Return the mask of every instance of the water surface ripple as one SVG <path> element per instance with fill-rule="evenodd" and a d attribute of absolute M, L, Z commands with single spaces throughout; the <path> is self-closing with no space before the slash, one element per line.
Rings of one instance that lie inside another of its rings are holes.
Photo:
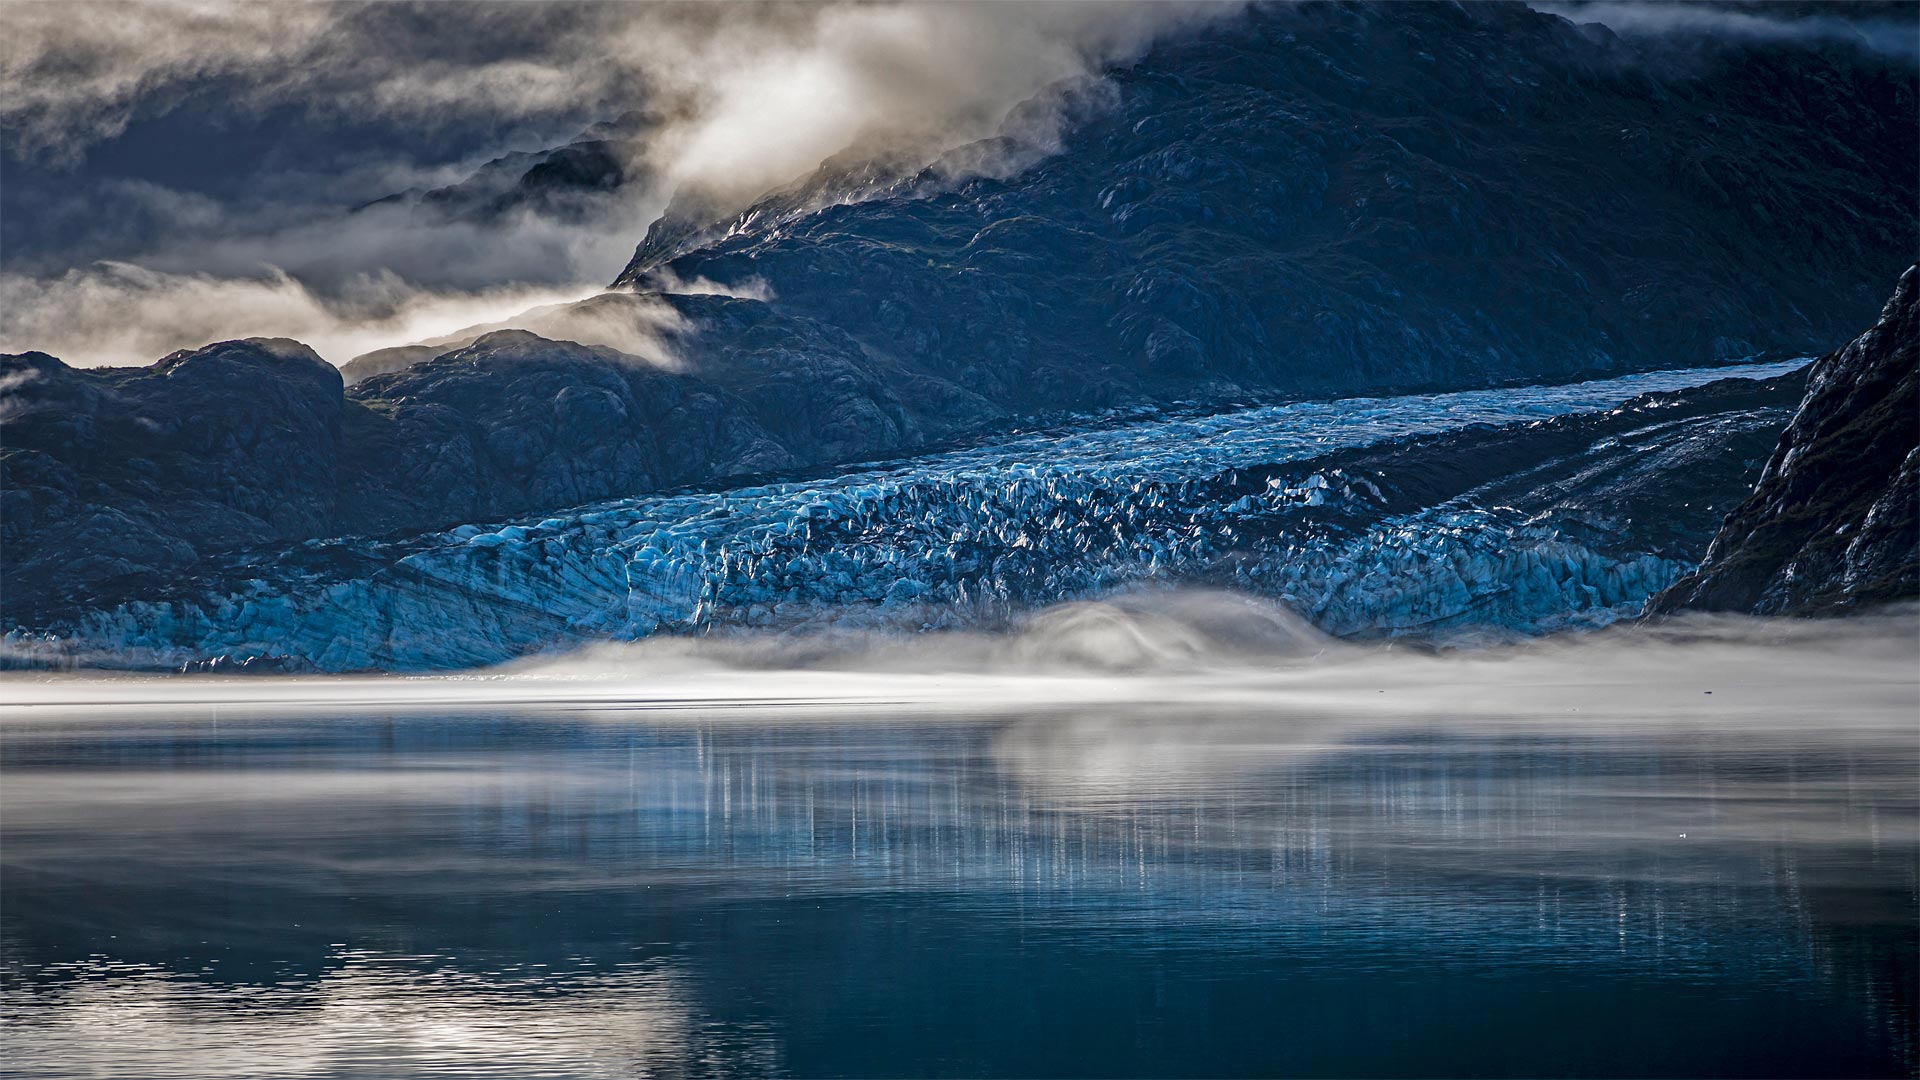
<path fill-rule="evenodd" d="M 22 681 L 0 723 L 0 950 L 7 1075 L 143 1077 L 799 1075 L 1912 1075 L 1920 857 L 1912 636 L 1771 627 L 1759 635 L 1619 633 L 1487 653 L 1418 657 L 1385 650 L 1153 674 L 975 672 L 969 679 L 699 668 L 739 687 L 742 705 L 663 708 L 677 676 L 630 656 L 623 676 L 656 692 L 652 706 L 550 695 L 513 706 L 434 698 L 436 680 L 396 680 L 392 705 L 329 709 L 304 690 L 275 707 L 269 680 L 197 683 L 205 701 L 138 707 L 140 681 Z"/>

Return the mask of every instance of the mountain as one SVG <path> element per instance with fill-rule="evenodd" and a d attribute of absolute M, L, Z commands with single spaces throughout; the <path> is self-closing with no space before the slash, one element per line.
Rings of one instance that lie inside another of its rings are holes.
<path fill-rule="evenodd" d="M 77 370 L 39 352 L 0 358 L 0 539 L 6 558 L 5 616 L 81 608 L 280 544 L 410 536 L 694 486 L 717 492 L 760 478 L 963 446 L 1065 420 L 1093 425 L 1164 408 L 1205 411 L 1322 397 L 1515 387 L 1832 348 L 1870 320 L 1880 292 L 1917 247 L 1914 67 L 1837 44 L 1630 42 L 1517 4 L 1306 4 L 1269 7 L 1159 47 L 1096 80 L 1065 83 L 1010 114 L 1001 137 L 946 153 L 930 166 L 848 153 L 736 214 L 687 195 L 653 226 L 612 293 L 351 363 L 352 384 L 298 343 L 267 339 L 216 343 L 142 368 Z M 472 223 L 508 212 L 568 213 L 640 180 L 600 166 L 622 163 L 641 116 L 539 156 L 504 159 L 461 186 L 407 197 Z M 1714 524 L 1704 520 L 1681 546 L 1669 570 L 1697 557 Z"/>
<path fill-rule="evenodd" d="M 175 353 L 146 368 L 76 370 L 40 352 L 0 358 L 0 542 L 7 568 L 1 601 L 10 606 L 66 584 L 185 565 L 199 558 L 201 546 L 229 547 L 321 533 L 333 525 L 341 417 L 339 372 L 304 346 L 286 339 L 253 339 Z"/>
<path fill-rule="evenodd" d="M 905 459 L 627 499 L 392 538 L 343 537 L 218 554 L 173 574 L 102 581 L 83 593 L 11 608 L 0 661 L 25 664 L 344 671 L 453 669 L 586 642 L 752 629 L 890 631 L 1009 626 L 1052 604 L 1180 583 L 1272 597 L 1332 634 L 1453 639 L 1599 625 L 1630 615 L 1695 563 L 1715 520 L 1750 487 L 1802 387 L 1794 364 L 1652 373 L 1582 384 L 1103 417 Z"/>
<path fill-rule="evenodd" d="M 696 279 L 767 293 L 778 312 L 842 328 L 887 368 L 964 387 L 1009 412 L 1185 397 L 1225 401 L 1253 393 L 1348 393 L 1465 386 L 1665 367 L 1764 353 L 1802 356 L 1830 348 L 1865 324 L 1916 246 L 1916 99 L 1913 67 L 1846 48 L 1633 40 L 1513 4 L 1309 4 L 1264 6 L 1205 34 L 1165 43 L 1095 87 L 1073 84 L 1010 115 L 1005 137 L 955 151 L 921 172 L 892 180 L 877 164 L 843 160 L 731 217 L 700 225 L 698 200 L 685 200 L 657 224 L 618 281 L 640 289 Z M 1078 117 L 1055 149 L 1022 138 L 1060 110 Z"/>
<path fill-rule="evenodd" d="M 489 224 L 511 214 L 525 213 L 560 221 L 580 222 L 592 219 L 608 198 L 626 188 L 644 187 L 654 178 L 642 163 L 641 144 L 661 125 L 658 116 L 636 110 L 591 127 L 570 143 L 541 151 L 509 153 L 489 161 L 458 183 L 430 189 L 409 189 L 355 208 L 401 205 L 426 211 L 447 219 Z"/>
<path fill-rule="evenodd" d="M 1726 517 L 1698 569 L 1652 600 L 1652 613 L 1697 609 L 1775 614 L 1821 614 L 1889 601 L 1920 599 L 1920 267 L 1908 268 L 1876 324 L 1845 346 L 1817 360 L 1810 369 L 1806 394 L 1749 498 Z"/>
<path fill-rule="evenodd" d="M 926 425 L 870 373 L 863 353 L 840 332 L 801 320 L 778 319 L 758 301 L 719 296 L 609 297 L 561 312 L 567 326 L 646 330 L 672 342 L 696 375 L 602 346 L 550 340 L 522 330 L 495 331 L 403 371 L 367 378 L 346 389 L 339 372 L 298 342 L 252 338 L 176 353 L 147 368 L 74 369 L 43 353 L 0 356 L 0 538 L 7 560 L 6 609 L 111 578 L 165 575 L 217 551 L 276 541 L 423 529 L 641 492 L 868 457 L 935 438 L 948 428 Z"/>

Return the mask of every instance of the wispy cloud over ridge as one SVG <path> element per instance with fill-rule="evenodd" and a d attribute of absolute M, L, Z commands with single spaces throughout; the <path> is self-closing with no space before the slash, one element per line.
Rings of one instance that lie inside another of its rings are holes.
<path fill-rule="evenodd" d="M 1242 3 L 853 3 L 728 5 L 579 2 L 255 4 L 212 0 L 81 0 L 0 8 L 0 119 L 15 172 L 84 169 L 90 155 L 139 124 L 186 109 L 211 109 L 224 118 L 290 114 L 320 137 L 330 122 L 379 123 L 426 137 L 437 127 L 466 126 L 556 141 L 589 123 L 641 107 L 658 122 L 624 148 L 636 178 L 581 221 L 557 222 L 526 213 L 487 223 L 409 219 L 399 205 L 348 215 L 349 187 L 341 178 L 262 171 L 244 195 L 213 197 L 144 180 L 96 179 L 28 197 L 36 223 L 74 222 L 74 241 L 24 253 L 18 235 L 1 284 L 9 308 L 0 318 L 0 349 L 44 349 L 81 363 L 123 363 L 241 333 L 316 335 L 323 355 L 402 342 L 378 335 L 448 307 L 471 313 L 464 323 L 498 321 L 519 308 L 476 309 L 483 300 L 538 303 L 604 286 L 674 192 L 698 192 L 714 205 L 741 204 L 846 152 L 930 162 L 942 152 L 993 135 L 1010 110 L 1057 82 L 1090 76 L 1161 38 L 1238 12 Z M 386 194 L 372 177 L 428 173 L 398 138 L 387 161 L 358 163 L 360 200 Z M 1064 125 L 1067 112 L 1036 111 L 1042 127 Z M 1053 129 L 1022 132 L 1041 148 L 1059 136 Z M 156 317 L 137 332 L 123 314 L 133 309 Z"/>
<path fill-rule="evenodd" d="M 232 278 L 200 273 L 166 273 L 130 264 L 105 262 L 44 280 L 0 274 L 0 308 L 6 309 L 0 351 L 36 349 L 78 366 L 140 366 L 177 349 L 248 336 L 296 338 L 336 364 L 383 346 L 435 338 L 538 306 L 581 299 L 598 290 L 506 285 L 486 289 L 438 291 L 416 287 L 390 275 L 368 275 L 347 297 L 323 297 L 282 271 Z"/>
<path fill-rule="evenodd" d="M 235 110 L 294 105 L 316 115 L 376 116 L 430 124 L 478 113 L 505 123 L 539 118 L 554 122 L 601 118 L 641 104 L 671 118 L 656 148 L 681 180 L 777 183 L 862 139 L 940 141 L 987 135 L 1008 109 L 1052 83 L 1138 52 L 1160 35 L 1238 11 L 1241 3 L 809 4 L 734 5 L 606 3 L 262 4 L 193 0 L 81 0 L 77 3 L 10 5 L 0 55 L 0 108 L 15 156 L 69 161 L 124 129 L 137 114 L 175 109 L 211 87 Z"/>

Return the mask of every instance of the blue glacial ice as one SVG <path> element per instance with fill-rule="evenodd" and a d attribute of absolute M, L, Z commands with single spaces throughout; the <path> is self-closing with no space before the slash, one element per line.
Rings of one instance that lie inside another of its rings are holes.
<path fill-rule="evenodd" d="M 1492 626 L 1519 633 L 1604 623 L 1630 613 L 1689 566 L 1648 551 L 1615 550 L 1555 521 L 1464 498 L 1396 513 L 1370 478 L 1335 468 L 1285 477 L 1274 467 L 1424 434 L 1610 410 L 1635 396 L 1733 377 L 1762 379 L 1795 370 L 1801 361 L 1653 372 L 1581 384 L 1286 404 L 1199 416 L 1092 423 L 842 471 L 837 475 L 710 492 L 652 495 L 600 503 L 537 520 L 463 526 L 401 541 L 317 540 L 291 552 L 237 558 L 192 581 L 7 635 L 12 654 L 158 666 L 266 662 L 314 670 L 415 670 L 473 666 L 585 640 L 765 629 L 879 628 L 915 631 L 997 623 L 1044 604 L 1163 584 L 1206 583 L 1278 599 L 1330 633 L 1389 635 Z"/>

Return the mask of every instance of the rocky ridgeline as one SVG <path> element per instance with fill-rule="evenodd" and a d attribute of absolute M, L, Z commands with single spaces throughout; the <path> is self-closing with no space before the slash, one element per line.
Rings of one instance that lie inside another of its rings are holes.
<path fill-rule="evenodd" d="M 926 169 L 840 159 L 734 215 L 685 201 L 658 223 L 620 279 L 637 290 L 514 321 L 521 329 L 364 357 L 348 387 L 311 353 L 285 341 L 223 342 L 140 368 L 77 372 L 40 353 L 0 359 L 0 538 L 5 619 L 173 578 L 244 547 L 322 538 L 408 534 L 693 485 L 713 487 L 937 447 L 1070 412 L 1507 386 L 1830 348 L 1862 326 L 1920 237 L 1913 67 L 1842 46 L 1627 40 L 1516 4 L 1309 4 L 1264 6 L 1154 49 L 1089 86 L 1060 87 L 1013 111 L 1001 137 L 954 151 Z M 647 183 L 631 152 L 658 119 L 636 114 L 546 153 L 504 157 L 459 186 L 399 196 L 415 209 L 472 225 L 526 212 L 575 220 Z M 674 295 L 691 280 L 737 295 Z M 622 342 L 651 340 L 674 362 Z"/>
<path fill-rule="evenodd" d="M 778 314 L 841 328 L 872 353 L 881 376 L 952 385 L 1010 412 L 1266 393 L 1344 395 L 1551 381 L 1749 356 L 1823 353 L 1865 326 L 1920 242 L 1920 127 L 1913 65 L 1848 48 L 1666 36 L 1625 39 L 1514 3 L 1265 4 L 1200 34 L 1167 41 L 1108 75 L 1097 93 L 1075 83 L 1013 112 L 1002 137 L 959 149 L 922 171 L 879 184 L 872 162 L 840 161 L 734 215 L 706 221 L 696 200 L 668 211 L 619 280 L 643 290 L 697 278 L 764 292 Z M 1059 110 L 1077 117 L 1056 145 L 1030 135 Z"/>
<path fill-rule="evenodd" d="M 1625 616 L 1689 567 L 1716 507 L 1704 495 L 1743 491 L 1796 390 L 1773 364 L 1695 389 L 1722 371 L 1658 373 L 1572 386 L 1298 404 L 1200 416 L 1123 421 L 1026 436 L 817 480 L 622 500 L 548 518 L 448 530 L 400 541 L 333 540 L 235 558 L 175 587 L 56 616 L 8 636 L 14 659 L 175 666 L 225 662 L 327 670 L 457 668 L 590 639 L 832 625 L 915 630 L 1008 622 L 1041 605 L 1143 585 L 1206 583 L 1279 598 L 1333 633 L 1433 633 L 1472 629 L 1528 632 Z"/>
<path fill-rule="evenodd" d="M 418 530 L 584 503 L 615 496 L 875 456 L 940 437 L 969 415 L 956 409 L 941 418 L 910 408 L 878 383 L 857 347 L 840 332 L 796 320 L 775 320 L 758 301 L 693 295 L 662 301 L 614 295 L 571 315 L 639 333 L 666 315 L 682 341 L 672 367 L 618 351 L 511 330 L 490 333 L 420 364 L 344 387 L 340 373 L 298 342 L 265 339 L 225 342 L 172 355 L 146 368 L 74 369 L 43 353 L 0 358 L 0 541 L 7 563 L 0 605 L 7 612 L 126 577 L 163 579 L 216 552 L 277 541 Z"/>
<path fill-rule="evenodd" d="M 1750 497 L 1726 518 L 1698 569 L 1655 599 L 1650 609 L 1657 614 L 1685 609 L 1729 610 L 1766 614 L 1831 614 L 1875 604 L 1920 598 L 1920 268 L 1908 269 L 1875 326 L 1810 366 L 1806 395 Z"/>

